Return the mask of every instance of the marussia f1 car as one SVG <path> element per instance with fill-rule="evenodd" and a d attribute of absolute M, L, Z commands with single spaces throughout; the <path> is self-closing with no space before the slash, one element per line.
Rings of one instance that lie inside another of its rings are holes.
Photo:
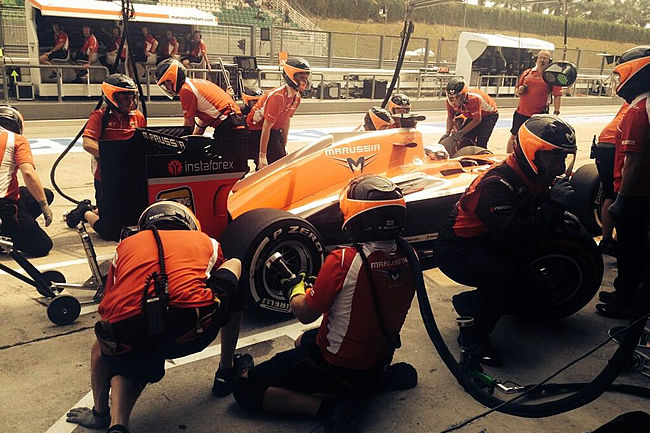
<path fill-rule="evenodd" d="M 415 247 L 425 269 L 435 266 L 432 245 L 440 228 L 460 196 L 477 175 L 504 158 L 475 147 L 465 147 L 451 159 L 442 145 L 424 146 L 422 134 L 415 128 L 416 121 L 424 118 L 410 114 L 399 118 L 403 128 L 369 132 L 329 134 L 236 183 L 228 200 L 228 210 L 233 219 L 220 238 L 226 255 L 241 258 L 243 265 L 242 284 L 249 294 L 250 303 L 258 309 L 289 313 L 289 305 L 280 292 L 279 274 L 263 265 L 275 252 L 280 252 L 292 271 L 306 270 L 309 274 L 316 275 L 328 250 L 349 242 L 341 230 L 342 215 L 338 206 L 338 194 L 351 178 L 368 173 L 379 174 L 391 179 L 403 190 L 407 203 L 407 215 L 403 237 Z M 592 299 L 601 283 L 603 272 L 602 258 L 590 234 L 583 228 L 574 227 L 522 254 L 528 255 L 530 264 L 543 278 L 535 278 L 547 302 L 536 306 L 526 314 L 540 318 L 553 319 L 567 316 L 576 312 Z M 598 185 L 597 174 L 588 166 L 577 171 L 579 201 L 585 209 L 579 213 L 589 227 L 597 226 L 595 207 Z"/>

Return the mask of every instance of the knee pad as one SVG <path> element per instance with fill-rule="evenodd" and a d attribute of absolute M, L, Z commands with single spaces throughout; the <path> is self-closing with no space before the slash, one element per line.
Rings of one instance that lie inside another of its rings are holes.
<path fill-rule="evenodd" d="M 268 388 L 268 386 L 246 377 L 241 376 L 236 379 L 233 395 L 238 404 L 249 411 L 256 412 L 262 412 L 264 394 Z"/>

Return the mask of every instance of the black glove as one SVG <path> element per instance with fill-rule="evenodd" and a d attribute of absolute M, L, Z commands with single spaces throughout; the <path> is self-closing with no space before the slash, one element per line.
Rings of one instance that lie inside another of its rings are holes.
<path fill-rule="evenodd" d="M 313 287 L 315 284 L 316 280 L 316 276 L 314 276 L 308 275 L 310 276 L 306 276 L 305 283 L 306 283 L 306 287 Z"/>
<path fill-rule="evenodd" d="M 582 226 L 581 225 L 580 221 L 577 216 L 565 210 L 564 215 L 564 219 L 563 223 L 567 226 L 574 229 L 578 229 Z"/>
<path fill-rule="evenodd" d="M 608 210 L 614 220 L 619 220 L 623 212 L 624 207 L 626 199 L 626 196 L 625 196 L 619 192 L 616 197 L 615 201 L 608 207 Z"/>
<path fill-rule="evenodd" d="M 459 142 L 464 138 L 465 134 L 465 132 L 461 129 L 454 133 L 453 136 L 452 136 L 455 141 Z"/>
<path fill-rule="evenodd" d="M 560 204 L 566 208 L 570 206 L 575 191 L 573 187 L 569 181 L 568 176 L 557 181 L 553 186 L 550 191 L 550 200 L 554 201 Z"/>
<path fill-rule="evenodd" d="M 281 290 L 285 298 L 290 301 L 293 296 L 300 294 L 305 294 L 305 282 L 306 272 L 303 271 L 293 278 L 289 279 L 281 279 Z"/>

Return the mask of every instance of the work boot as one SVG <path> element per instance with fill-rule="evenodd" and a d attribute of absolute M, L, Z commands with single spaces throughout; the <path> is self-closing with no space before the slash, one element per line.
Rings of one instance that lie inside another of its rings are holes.
<path fill-rule="evenodd" d="M 617 300 L 609 303 L 596 305 L 597 312 L 601 315 L 606 317 L 624 319 L 630 319 L 634 318 L 635 306 L 633 302 L 631 302 L 617 298 Z"/>
<path fill-rule="evenodd" d="M 604 238 L 598 243 L 598 248 L 602 254 L 610 256 L 616 258 L 618 257 L 618 244 L 616 240 L 612 238 Z"/>
<path fill-rule="evenodd" d="M 65 216 L 65 221 L 69 228 L 75 228 L 84 218 L 84 214 L 89 211 L 93 211 L 93 207 L 89 199 L 85 199 L 78 203 L 76 208 L 68 212 Z"/>
<path fill-rule="evenodd" d="M 414 388 L 417 384 L 418 377 L 416 369 L 408 363 L 400 362 L 389 366 L 383 374 L 380 380 L 379 389 L 380 392 L 389 391 L 404 390 Z"/>
<path fill-rule="evenodd" d="M 612 303 L 614 302 L 618 302 L 619 298 L 619 294 L 615 291 L 610 292 L 602 291 L 600 291 L 598 296 L 600 301 L 606 304 Z"/>
<path fill-rule="evenodd" d="M 324 407 L 321 416 L 325 433 L 356 433 L 359 429 L 359 424 L 357 420 L 358 410 L 357 404 L 353 404 L 350 398 L 333 401 L 327 401 L 323 403 Z"/>
<path fill-rule="evenodd" d="M 212 390 L 212 394 L 217 397 L 223 397 L 232 394 L 235 380 L 245 371 L 253 367 L 254 365 L 254 360 L 250 354 L 235 354 L 233 360 L 233 367 L 229 369 L 225 369 L 219 368 L 215 374 L 215 377 Z"/>
<path fill-rule="evenodd" d="M 473 317 L 472 305 L 476 294 L 476 290 L 472 290 L 470 291 L 466 291 L 456 295 L 452 296 L 452 304 L 459 316 L 468 316 Z"/>

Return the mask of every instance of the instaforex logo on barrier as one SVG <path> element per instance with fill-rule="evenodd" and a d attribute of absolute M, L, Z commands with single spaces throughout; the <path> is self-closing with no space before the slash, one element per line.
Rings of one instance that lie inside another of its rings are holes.
<path fill-rule="evenodd" d="M 182 174 L 188 175 L 186 174 L 206 172 L 210 173 L 226 171 L 235 169 L 234 162 L 235 161 L 203 160 L 195 162 L 181 161 L 177 159 L 170 160 L 167 165 L 167 170 L 171 176 L 178 176 Z"/>

